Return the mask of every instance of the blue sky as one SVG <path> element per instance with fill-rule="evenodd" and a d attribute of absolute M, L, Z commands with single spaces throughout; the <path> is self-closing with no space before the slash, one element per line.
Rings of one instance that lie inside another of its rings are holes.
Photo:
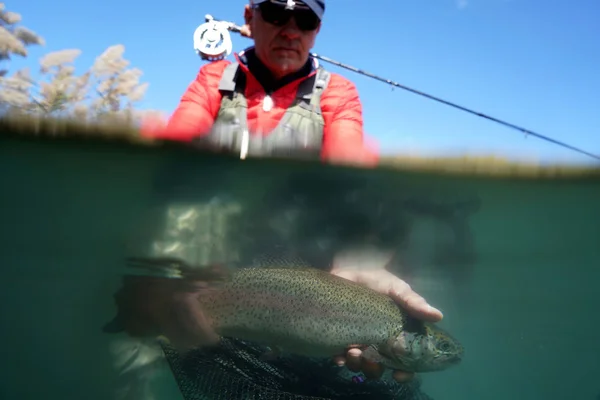
<path fill-rule="evenodd" d="M 382 0 L 375 2 L 352 0 L 327 0 L 327 12 L 314 51 L 321 54 L 411 87 L 571 144 L 600 155 L 600 2 L 596 0 L 559 1 L 555 0 Z M 192 34 L 207 14 L 241 23 L 245 0 L 207 1 L 172 0 L 166 3 L 143 0 L 107 0 L 100 2 L 61 0 L 32 0 L 24 2 L 6 2 L 7 9 L 22 13 L 24 25 L 44 36 L 47 43 L 44 48 L 31 49 L 29 60 L 14 60 L 11 69 L 35 64 L 44 53 L 65 48 L 79 48 L 84 51 L 76 66 L 84 71 L 107 46 L 120 43 L 126 46 L 125 57 L 144 71 L 144 79 L 151 84 L 142 107 L 172 112 L 185 89 L 203 63 L 193 51 Z M 362 98 L 366 133 L 377 140 L 382 151 L 430 154 L 489 153 L 542 161 L 595 162 L 590 158 L 463 112 L 357 74 L 326 64 L 329 69 L 355 81 Z M 234 50 L 239 51 L 251 44 L 250 40 L 233 35 Z"/>

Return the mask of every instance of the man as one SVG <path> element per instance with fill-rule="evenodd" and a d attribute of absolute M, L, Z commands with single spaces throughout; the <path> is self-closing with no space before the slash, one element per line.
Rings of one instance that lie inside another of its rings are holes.
<path fill-rule="evenodd" d="M 243 157 L 250 155 L 263 156 L 291 149 L 318 151 L 322 159 L 334 162 L 354 162 L 371 165 L 377 160 L 363 145 L 362 106 L 355 86 L 344 77 L 325 71 L 309 53 L 319 32 L 325 9 L 324 0 L 285 1 L 281 0 L 251 0 L 244 10 L 245 23 L 242 33 L 254 40 L 254 45 L 237 55 L 235 64 L 224 60 L 204 65 L 185 93 L 165 129 L 158 131 L 145 130 L 147 134 L 166 139 L 191 141 L 200 137 L 209 142 L 239 153 Z M 148 297 L 141 295 L 146 312 L 146 323 L 160 331 L 178 337 L 183 344 L 192 345 L 215 340 L 208 330 L 195 298 L 202 287 L 181 290 L 157 285 L 156 308 L 147 302 Z M 436 322 L 442 318 L 441 312 L 430 306 L 403 281 L 389 272 L 385 268 L 391 257 L 369 271 L 352 264 L 352 258 L 340 254 L 334 259 L 332 273 L 363 284 L 391 296 L 418 317 Z M 383 372 L 381 368 L 362 360 L 360 349 L 352 349 L 335 360 L 340 365 L 346 364 L 353 371 L 362 370 L 367 375 L 377 377 Z M 411 379 L 411 375 L 397 370 L 393 375 L 399 382 Z M 126 296 L 122 291 L 121 298 L 135 296 L 135 289 Z M 132 332 L 142 327 L 129 327 Z"/>
<path fill-rule="evenodd" d="M 327 73 L 309 53 L 320 29 L 325 6 L 322 0 L 314 0 L 305 2 L 252 0 L 245 8 L 245 25 L 241 33 L 254 39 L 255 45 L 236 55 L 236 62 L 232 63 L 226 60 L 210 63 L 201 68 L 195 80 L 189 85 L 165 130 L 147 133 L 157 137 L 188 141 L 202 137 L 203 141 L 226 146 L 242 155 L 266 155 L 291 149 L 318 151 L 324 160 L 373 165 L 378 158 L 364 146 L 362 108 L 355 85 L 340 75 Z"/>

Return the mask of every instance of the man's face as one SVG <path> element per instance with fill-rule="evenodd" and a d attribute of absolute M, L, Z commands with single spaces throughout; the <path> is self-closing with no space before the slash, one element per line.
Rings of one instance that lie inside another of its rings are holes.
<path fill-rule="evenodd" d="M 250 14 L 247 19 L 250 26 L 255 44 L 255 50 L 258 57 L 273 74 L 277 78 L 296 72 L 306 63 L 320 28 L 320 22 L 315 14 L 307 8 L 297 8 L 292 11 L 286 10 L 285 6 L 268 2 L 264 2 L 257 8 L 247 10 Z M 294 17 L 290 19 L 290 13 Z"/>

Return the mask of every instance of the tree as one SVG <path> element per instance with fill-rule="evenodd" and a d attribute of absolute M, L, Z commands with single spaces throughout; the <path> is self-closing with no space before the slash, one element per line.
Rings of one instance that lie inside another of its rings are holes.
<path fill-rule="evenodd" d="M 143 73 L 139 68 L 129 68 L 130 62 L 123 57 L 125 49 L 124 45 L 116 45 L 108 48 L 97 58 L 90 70 L 89 74 L 96 97 L 92 99 L 89 105 L 89 114 L 100 120 L 118 120 L 123 122 L 132 123 L 137 119 L 134 105 L 143 99 L 148 87 L 148 83 L 141 83 L 140 79 Z"/>
<path fill-rule="evenodd" d="M 137 111 L 135 105 L 142 100 L 148 87 L 148 83 L 141 83 L 142 70 L 130 67 L 129 61 L 124 58 L 125 47 L 119 44 L 108 47 L 95 61 L 89 70 L 79 76 L 76 72 L 74 62 L 83 53 L 78 49 L 66 49 L 49 53 L 39 60 L 39 78 L 34 80 L 28 68 L 17 71 L 9 77 L 7 68 L 0 75 L 0 112 L 12 112 L 57 117 L 74 117 L 78 119 L 93 122 L 116 122 L 134 124 L 146 113 L 155 113 L 154 111 L 146 112 Z M 0 3 L 1 7 L 0 18 L 0 61 L 9 61 L 12 54 L 27 57 L 27 46 L 45 44 L 43 39 L 33 32 L 17 24 L 22 21 L 19 14 L 4 11 L 4 4 Z"/>
<path fill-rule="evenodd" d="M 0 61 L 10 61 L 12 55 L 18 55 L 22 57 L 26 57 L 28 53 L 26 48 L 31 45 L 45 45 L 44 39 L 34 32 L 23 26 L 18 26 L 22 19 L 20 14 L 14 12 L 6 11 L 4 3 L 0 3 Z M 8 69 L 0 69 L 1 76 L 6 75 Z"/>
<path fill-rule="evenodd" d="M 29 78 L 29 72 L 25 70 L 17 71 L 12 77 L 7 77 L 8 71 L 8 65 L 13 56 L 16 55 L 23 57 L 28 57 L 27 47 L 33 45 L 44 45 L 45 41 L 42 37 L 25 27 L 19 25 L 22 19 L 21 15 L 14 12 L 6 11 L 4 3 L 0 3 L 0 62 L 2 66 L 0 68 L 0 105 L 1 111 L 7 111 L 8 108 L 20 108 L 27 105 L 28 99 L 27 92 L 31 86 Z"/>
<path fill-rule="evenodd" d="M 67 49 L 50 53 L 40 59 L 40 80 L 36 82 L 29 77 L 28 99 L 25 111 L 44 116 L 57 116 L 66 117 L 76 114 L 85 98 L 89 79 L 89 72 L 78 77 L 75 73 L 74 61 L 82 52 L 77 49 Z"/>

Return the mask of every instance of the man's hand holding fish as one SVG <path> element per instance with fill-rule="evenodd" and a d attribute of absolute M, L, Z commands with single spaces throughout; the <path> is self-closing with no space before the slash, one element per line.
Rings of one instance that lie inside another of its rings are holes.
<path fill-rule="evenodd" d="M 210 286 L 201 278 L 175 279 L 132 276 L 126 278 L 123 287 L 115 296 L 119 311 L 115 320 L 130 336 L 165 335 L 173 346 L 184 349 L 213 344 L 219 341 L 219 336 L 212 327 L 218 325 L 235 337 L 240 324 L 235 318 L 247 318 L 233 315 L 236 309 L 229 300 L 223 302 L 224 298 L 240 297 L 236 302 L 244 302 L 243 298 L 249 295 L 249 301 L 261 303 L 262 290 L 268 290 L 246 282 L 243 287 L 237 288 L 235 283 L 228 289 L 231 294 L 225 296 L 216 294 L 217 304 L 211 299 Z M 354 282 L 390 297 L 412 316 L 425 321 L 436 322 L 442 319 L 442 313 L 430 305 L 404 281 L 386 269 L 393 258 L 393 253 L 365 250 L 343 251 L 334 258 L 331 275 Z M 363 355 L 363 348 L 350 346 L 344 354 L 333 357 L 333 361 L 338 365 L 344 365 L 354 372 L 362 372 L 369 378 L 378 379 L 383 373 L 385 368 L 382 364 L 367 360 Z M 393 378 L 402 382 L 414 378 L 414 372 L 394 371 Z M 219 312 L 215 314 L 215 307 L 219 308 Z M 246 321 L 242 325 L 254 322 Z M 259 283 L 263 278 L 256 278 Z"/>

